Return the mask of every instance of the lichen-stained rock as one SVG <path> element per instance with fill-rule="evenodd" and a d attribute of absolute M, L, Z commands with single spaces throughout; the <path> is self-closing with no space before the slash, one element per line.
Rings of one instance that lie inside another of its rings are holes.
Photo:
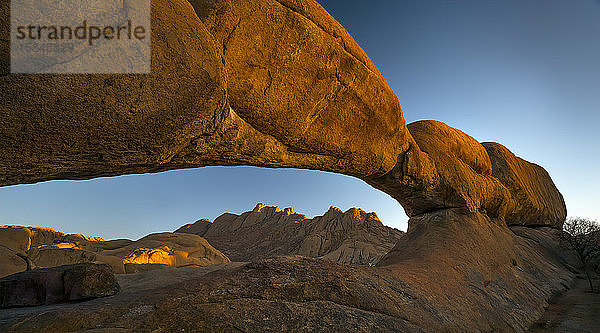
<path fill-rule="evenodd" d="M 550 226 L 561 229 L 567 214 L 565 203 L 563 198 L 546 170 L 538 165 L 524 160 L 516 156 L 505 147 L 497 143 L 486 142 L 482 144 L 486 149 L 492 164 L 492 175 L 505 185 L 511 193 L 515 206 L 506 216 L 506 222 L 510 225 Z"/>

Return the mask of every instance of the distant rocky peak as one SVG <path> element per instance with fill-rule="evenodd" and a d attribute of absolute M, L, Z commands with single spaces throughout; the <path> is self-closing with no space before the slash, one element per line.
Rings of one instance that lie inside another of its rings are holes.
<path fill-rule="evenodd" d="M 319 219 L 327 221 L 342 218 L 358 224 L 369 223 L 373 223 L 383 225 L 382 221 L 380 220 L 375 212 L 368 213 L 361 209 L 353 207 L 344 212 L 339 208 L 332 206 L 328 209 L 328 211 Z M 295 212 L 292 207 L 288 207 L 282 210 L 277 206 L 268 206 L 262 203 L 258 203 L 251 212 L 246 213 L 254 214 L 260 220 L 255 220 L 255 222 L 273 217 L 289 217 L 285 220 L 292 222 L 300 222 L 306 220 L 312 220 L 314 219 L 309 219 L 304 215 Z M 207 223 L 212 223 L 210 220 L 206 220 Z M 204 221 L 205 219 L 196 222 Z"/>
<path fill-rule="evenodd" d="M 176 233 L 187 233 L 196 234 L 200 236 L 203 236 L 213 223 L 211 220 L 204 218 L 202 219 L 196 221 L 196 222 L 189 224 L 187 224 L 174 231 Z"/>
<path fill-rule="evenodd" d="M 346 216 L 351 216 L 354 220 L 359 221 L 363 221 L 367 223 L 372 223 L 383 224 L 381 220 L 380 220 L 375 212 L 372 212 L 368 213 L 359 208 L 351 208 L 343 214 Z"/>
<path fill-rule="evenodd" d="M 378 215 L 374 212 L 371 212 L 366 214 L 366 218 L 370 221 L 375 222 L 379 222 L 377 223 L 383 224 L 383 222 L 379 219 Z"/>
<path fill-rule="evenodd" d="M 331 206 L 327 212 L 320 219 L 327 221 L 339 218 L 354 222 L 373 223 L 383 225 L 382 221 L 380 220 L 375 212 L 368 213 L 361 209 L 353 207 L 344 212 L 340 209 L 336 207 Z"/>
<path fill-rule="evenodd" d="M 343 214 L 342 210 L 336 207 L 332 206 L 331 205 L 327 212 L 323 215 L 323 219 L 327 219 L 327 220 L 335 218 Z"/>
<path fill-rule="evenodd" d="M 255 213 L 260 213 L 268 215 L 272 215 L 277 213 L 284 212 L 277 206 L 266 206 L 266 205 L 262 203 L 258 203 L 255 207 L 252 212 Z"/>
<path fill-rule="evenodd" d="M 261 212 L 262 209 L 266 207 L 266 205 L 262 203 L 259 203 L 254 207 L 253 212 Z"/>

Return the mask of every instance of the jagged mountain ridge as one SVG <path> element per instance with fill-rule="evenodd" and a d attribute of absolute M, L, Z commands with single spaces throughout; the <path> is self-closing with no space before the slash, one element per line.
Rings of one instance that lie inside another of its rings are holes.
<path fill-rule="evenodd" d="M 372 265 L 389 252 L 404 233 L 396 229 L 384 225 L 375 213 L 369 213 L 357 208 L 352 208 L 344 212 L 332 206 L 324 215 L 310 219 L 302 214 L 295 213 L 292 208 L 281 209 L 275 206 L 269 206 L 259 203 L 253 210 L 239 215 L 226 213 L 216 218 L 214 222 L 205 219 L 183 226 L 174 232 L 179 233 L 192 233 L 205 238 L 215 247 L 224 253 L 233 261 L 247 261 L 258 260 L 281 255 L 301 255 L 311 257 L 319 257 L 347 264 Z"/>
<path fill-rule="evenodd" d="M 253 210 L 239 215 L 226 213 L 217 218 L 214 223 L 205 219 L 183 226 L 173 233 L 150 234 L 136 241 L 125 239 L 105 240 L 99 237 L 90 237 L 79 234 L 68 234 L 48 228 L 11 226 L 0 227 L 0 277 L 32 269 L 88 262 L 107 263 L 115 273 L 134 273 L 140 270 L 191 265 L 204 266 L 232 261 L 254 261 L 284 255 L 299 255 L 329 259 L 340 263 L 366 265 L 373 264 L 391 250 L 403 232 L 383 225 L 375 213 L 368 213 L 354 207 L 345 212 L 332 206 L 324 215 L 309 219 L 304 215 L 296 213 L 291 208 L 281 209 L 258 204 Z"/>

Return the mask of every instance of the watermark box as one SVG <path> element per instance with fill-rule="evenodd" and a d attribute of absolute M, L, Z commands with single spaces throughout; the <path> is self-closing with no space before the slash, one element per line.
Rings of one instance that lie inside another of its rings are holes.
<path fill-rule="evenodd" d="M 151 25 L 150 0 L 11 0 L 10 55 L 11 73 L 55 73 L 78 74 L 84 73 L 101 74 L 107 73 L 130 74 L 145 74 L 151 72 Z"/>

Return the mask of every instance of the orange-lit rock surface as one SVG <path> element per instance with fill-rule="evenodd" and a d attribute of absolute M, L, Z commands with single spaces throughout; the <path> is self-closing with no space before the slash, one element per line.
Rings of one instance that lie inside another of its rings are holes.
<path fill-rule="evenodd" d="M 406 126 L 399 102 L 384 78 L 353 39 L 319 4 L 311 0 L 212 1 L 154 0 L 152 4 L 153 22 L 157 28 L 152 30 L 152 74 L 142 76 L 120 75 L 6 75 L 0 76 L 1 113 L 0 136 L 7 138 L 0 143 L 0 185 L 36 182 L 49 179 L 76 179 L 212 165 L 248 165 L 318 169 L 356 176 L 396 198 L 411 216 L 446 208 L 467 207 L 472 213 L 483 208 L 491 217 L 522 216 L 521 222 L 560 226 L 564 209 L 545 211 L 527 208 L 532 203 L 560 196 L 548 175 L 540 172 L 519 176 L 533 176 L 547 195 L 529 192 L 525 203 L 521 192 L 507 189 L 507 184 L 498 182 L 499 173 L 489 174 L 488 160 L 478 144 L 462 132 L 431 122 L 421 122 Z M 105 3 L 108 11 L 114 10 L 112 3 Z M 470 164 L 468 154 L 477 159 Z"/>
<path fill-rule="evenodd" d="M 33 268 L 43 268 L 91 262 L 108 264 L 116 274 L 127 273 L 126 265 L 130 271 L 136 271 L 135 265 L 152 264 L 160 264 L 177 267 L 191 265 L 203 266 L 228 262 L 229 259 L 200 236 L 189 234 L 180 234 L 166 233 L 149 235 L 137 241 L 123 240 L 106 241 L 98 237 L 90 237 L 77 234 L 67 234 L 48 228 L 5 226 L 0 228 L 0 277 Z"/>
<path fill-rule="evenodd" d="M 103 251 L 104 254 L 123 258 L 123 263 L 142 264 L 163 264 L 177 267 L 182 266 L 193 265 L 204 266 L 229 262 L 229 259 L 200 236 L 189 234 L 160 233 L 146 236 L 124 247 L 116 249 Z"/>
<path fill-rule="evenodd" d="M 546 225 L 561 226 L 567 215 L 565 202 L 562 196 L 555 186 L 547 171 L 540 166 L 517 157 L 505 147 L 497 143 L 483 143 L 492 163 L 492 176 L 498 179 L 510 192 L 514 208 L 508 211 L 506 218 L 506 222 L 511 225 L 521 225 L 542 226 Z"/>

